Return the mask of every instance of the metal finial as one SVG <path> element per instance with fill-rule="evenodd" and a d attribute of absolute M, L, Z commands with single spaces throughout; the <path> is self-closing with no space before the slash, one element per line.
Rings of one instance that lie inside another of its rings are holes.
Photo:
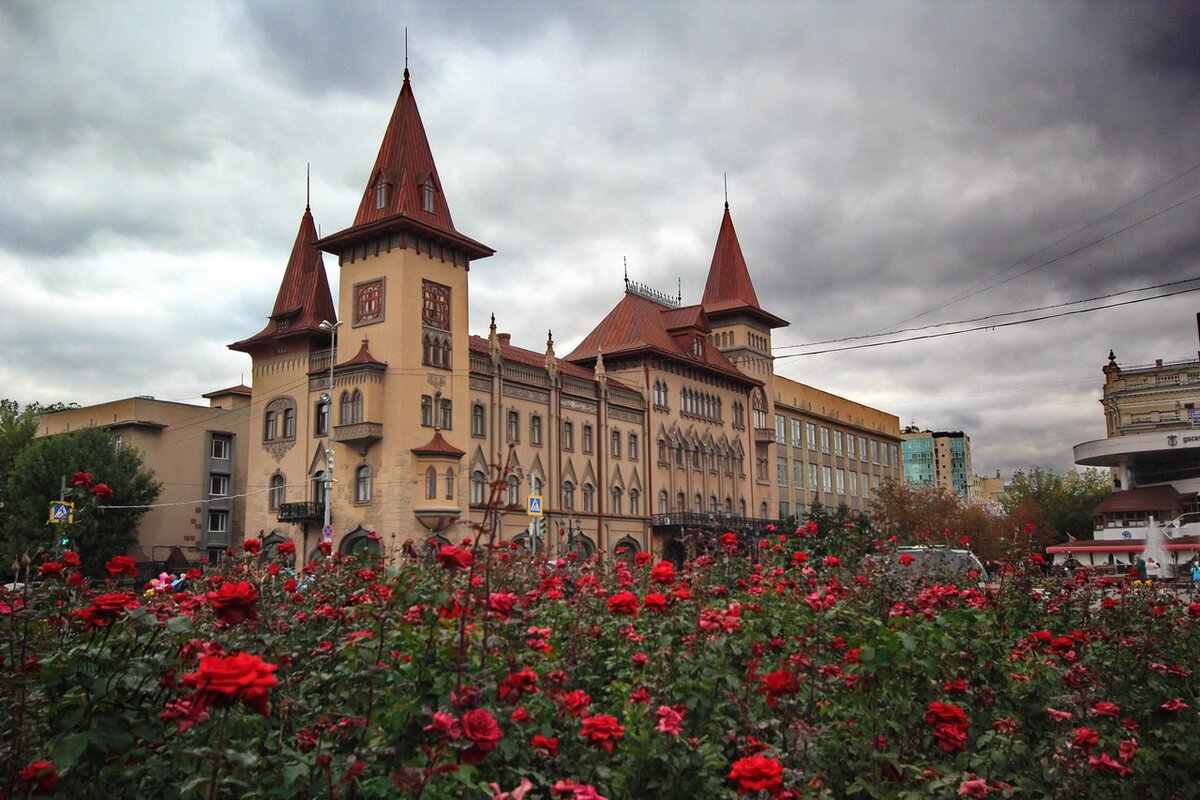
<path fill-rule="evenodd" d="M 306 161 L 306 211 L 310 210 L 311 188 L 311 163 Z"/>
<path fill-rule="evenodd" d="M 624 282 L 627 290 L 628 289 L 629 283 L 628 271 L 627 262 L 627 257 L 623 256 L 624 274 Z"/>
<path fill-rule="evenodd" d="M 682 299 L 681 281 L 681 277 L 677 277 L 677 303 L 681 305 Z"/>
<path fill-rule="evenodd" d="M 729 207 L 728 198 L 728 186 L 727 173 L 723 173 L 724 187 L 724 207 L 727 211 Z"/>
<path fill-rule="evenodd" d="M 404 34 L 404 42 L 405 64 L 403 75 L 405 81 L 408 81 L 410 75 L 408 65 L 408 29 L 405 25 Z"/>

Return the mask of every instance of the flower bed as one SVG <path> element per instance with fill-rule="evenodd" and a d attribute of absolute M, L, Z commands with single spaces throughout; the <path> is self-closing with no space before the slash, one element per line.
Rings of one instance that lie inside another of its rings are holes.
<path fill-rule="evenodd" d="M 136 591 L 115 583 L 127 566 L 114 558 L 109 584 L 81 586 L 69 555 L 46 563 L 37 587 L 0 596 L 0 797 L 88 795 L 100 786 L 111 797 L 709 798 L 714 797 L 1181 797 L 1189 795 L 1199 734 L 1194 666 L 1200 653 L 1200 607 L 1152 587 L 1083 576 L 1048 584 L 1035 564 L 1018 563 L 989 588 L 898 581 L 884 542 L 869 560 L 822 531 L 802 529 L 749 544 L 727 536 L 722 547 L 684 567 L 649 559 L 532 561 L 507 551 L 452 546 L 395 564 L 330 557 L 291 576 L 285 554 L 253 548 L 179 589 L 164 581 Z"/>

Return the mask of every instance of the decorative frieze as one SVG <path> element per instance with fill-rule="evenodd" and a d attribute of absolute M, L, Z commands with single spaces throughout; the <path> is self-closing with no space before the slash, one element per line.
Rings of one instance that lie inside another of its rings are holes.
<path fill-rule="evenodd" d="M 644 421 L 644 414 L 609 405 L 608 416 L 613 419 L 617 419 L 634 423 L 640 423 Z"/>
<path fill-rule="evenodd" d="M 597 403 L 568 397 L 564 397 L 561 403 L 563 408 L 591 414 L 597 413 L 598 408 Z"/>
<path fill-rule="evenodd" d="M 492 390 L 493 383 L 491 378 L 471 375 L 469 379 L 469 385 L 472 390 L 477 390 L 490 393 Z"/>
<path fill-rule="evenodd" d="M 503 387 L 503 395 L 507 397 L 511 397 L 528 400 L 545 404 L 549 402 L 549 394 L 548 392 L 505 383 Z"/>

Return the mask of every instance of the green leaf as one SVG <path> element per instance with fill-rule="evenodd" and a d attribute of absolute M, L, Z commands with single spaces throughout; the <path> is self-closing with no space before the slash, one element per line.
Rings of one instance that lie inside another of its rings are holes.
<path fill-rule="evenodd" d="M 166 624 L 167 630 L 171 633 L 178 634 L 191 633 L 194 629 L 194 624 L 191 618 L 186 616 L 176 616 L 167 620 Z"/>
<path fill-rule="evenodd" d="M 73 765 L 87 749 L 91 736 L 89 732 L 82 732 L 69 735 L 53 742 L 50 747 L 51 758 L 59 768 L 67 769 Z"/>

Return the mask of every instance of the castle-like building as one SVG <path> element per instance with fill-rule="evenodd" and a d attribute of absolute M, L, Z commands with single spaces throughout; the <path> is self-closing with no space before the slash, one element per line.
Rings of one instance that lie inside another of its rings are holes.
<path fill-rule="evenodd" d="M 418 544 L 432 536 L 452 542 L 477 535 L 471 524 L 495 524 L 503 540 L 552 552 L 569 548 L 588 553 L 649 550 L 679 558 L 714 531 L 756 528 L 803 511 L 814 502 L 863 510 L 880 479 L 901 476 L 899 418 L 774 375 L 771 332 L 789 323 L 761 307 L 726 204 L 701 302 L 692 306 L 631 281 L 610 311 L 571 353 L 558 354 L 551 334 L 537 351 L 516 347 L 493 321 L 486 337 L 468 334 L 469 269 L 495 252 L 456 228 L 405 69 L 404 82 L 351 226 L 321 239 L 306 207 L 268 322 L 260 332 L 229 346 L 253 358 L 253 392 L 247 437 L 245 536 L 262 530 L 270 542 L 290 539 L 308 557 L 325 538 L 336 551 Z M 336 303 L 326 278 L 321 251 L 335 255 L 341 272 Z M 528 513 L 531 498 L 541 498 L 542 532 Z"/>

